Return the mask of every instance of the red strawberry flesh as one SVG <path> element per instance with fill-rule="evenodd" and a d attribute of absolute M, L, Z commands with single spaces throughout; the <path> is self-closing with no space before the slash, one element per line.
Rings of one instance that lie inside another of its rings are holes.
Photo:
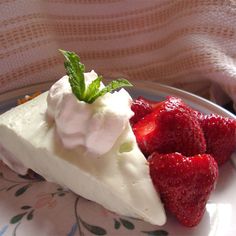
<path fill-rule="evenodd" d="M 203 133 L 199 123 L 191 108 L 186 105 L 181 99 L 173 97 L 169 97 L 166 101 L 159 103 L 152 113 L 148 114 L 133 126 L 133 130 L 140 148 L 146 156 L 150 155 L 152 152 L 156 151 L 160 153 L 180 152 L 185 155 L 189 156 L 197 154 L 204 153 L 206 149 L 206 145 Z M 152 129 L 149 129 L 151 125 Z"/>
<path fill-rule="evenodd" d="M 211 192 L 214 188 L 218 174 L 218 168 L 217 164 L 212 156 L 205 154 L 188 157 L 183 156 L 179 153 L 163 154 L 154 153 L 149 157 L 150 174 L 155 187 L 159 193 L 166 208 L 168 210 L 184 225 L 190 227 L 197 225 L 200 221 L 204 213 L 206 204 Z"/>
<path fill-rule="evenodd" d="M 132 101 L 131 109 L 134 113 L 133 117 L 131 117 L 130 122 L 132 126 L 140 120 L 145 116 L 150 113 L 152 112 L 152 108 L 150 104 L 147 102 L 141 97 L 138 98 Z"/>
<path fill-rule="evenodd" d="M 155 112 L 153 112 L 147 115 L 136 124 L 133 126 L 133 130 L 136 137 L 137 142 L 144 155 L 148 156 L 154 149 L 153 150 L 153 145 L 152 141 L 155 141 L 156 139 L 156 135 L 158 131 L 158 128 L 156 122 L 156 116 L 159 114 Z"/>
<path fill-rule="evenodd" d="M 207 149 L 206 152 L 212 155 L 216 160 L 219 166 L 225 163 L 236 149 L 236 120 L 234 119 L 224 117 L 217 115 L 212 114 L 210 115 L 203 115 L 199 117 L 199 120 L 204 133 L 207 145 Z"/>
<path fill-rule="evenodd" d="M 150 105 L 151 106 L 153 110 L 157 107 L 159 106 L 160 101 L 157 101 L 145 98 L 141 96 L 139 96 L 138 99 L 144 101 L 145 103 Z"/>

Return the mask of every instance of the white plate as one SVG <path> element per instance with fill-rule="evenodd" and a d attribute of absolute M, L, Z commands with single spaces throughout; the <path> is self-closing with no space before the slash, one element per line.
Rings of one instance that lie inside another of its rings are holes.
<path fill-rule="evenodd" d="M 207 205 L 205 214 L 199 225 L 193 228 L 187 228 L 181 225 L 172 217 L 168 215 L 167 223 L 162 227 L 154 226 L 144 222 L 115 214 L 106 210 L 97 204 L 77 196 L 68 190 L 64 189 L 57 185 L 43 181 L 28 178 L 28 179 L 18 176 L 1 163 L 0 166 L 0 236 L 13 235 L 67 235 L 71 236 L 76 235 L 106 235 L 167 236 L 232 236 L 236 235 L 236 203 L 235 199 L 236 193 L 236 170 L 232 160 L 220 168 L 220 176 L 216 188 Z M 131 94 L 135 97 L 141 95 L 151 99 L 159 100 L 169 95 L 172 95 L 180 97 L 191 106 L 205 113 L 216 113 L 236 119 L 234 115 L 218 106 L 206 100 L 192 94 L 180 90 L 154 83 L 136 83 L 134 88 L 130 89 Z M 16 104 L 15 102 L 18 97 L 48 88 L 49 84 L 46 83 L 25 88 L 12 92 L 0 95 L 0 113 L 8 109 Z"/>

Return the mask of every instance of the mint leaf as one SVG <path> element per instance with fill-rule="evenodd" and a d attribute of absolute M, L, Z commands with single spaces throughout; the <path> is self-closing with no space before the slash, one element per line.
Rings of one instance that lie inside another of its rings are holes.
<path fill-rule="evenodd" d="M 115 80 L 110 83 L 104 88 L 101 90 L 90 99 L 91 101 L 91 103 L 97 99 L 97 98 L 106 94 L 106 93 L 111 92 L 119 88 L 126 86 L 132 86 L 132 84 L 128 81 L 124 79 L 118 79 L 116 80 Z"/>
<path fill-rule="evenodd" d="M 76 97 L 80 100 L 83 100 L 86 88 L 85 81 L 84 77 L 85 67 L 81 62 L 80 64 L 80 59 L 75 53 L 67 51 L 61 50 L 60 51 L 64 56 L 66 60 L 64 63 L 65 68 L 69 77 L 69 81 L 72 89 L 72 91 Z"/>
<path fill-rule="evenodd" d="M 80 59 L 78 55 L 77 55 L 73 52 L 62 50 L 58 50 L 63 54 L 66 60 L 65 60 L 64 64 L 67 74 L 69 77 L 69 82 L 73 93 L 80 101 L 84 101 L 88 103 L 93 103 L 98 97 L 102 96 L 107 93 L 119 88 L 126 86 L 131 86 L 133 85 L 126 80 L 124 79 L 118 79 L 113 81 L 100 91 L 100 85 L 103 78 L 102 76 L 98 76 L 95 80 L 91 82 L 87 88 L 86 89 L 86 85 L 84 75 L 85 71 L 85 67 L 80 61 Z"/>
<path fill-rule="evenodd" d="M 86 91 L 86 94 L 85 99 L 88 103 L 92 103 L 91 100 L 95 93 L 96 95 L 99 91 L 100 86 L 102 78 L 102 76 L 98 76 L 98 78 L 91 82 L 88 87 Z"/>

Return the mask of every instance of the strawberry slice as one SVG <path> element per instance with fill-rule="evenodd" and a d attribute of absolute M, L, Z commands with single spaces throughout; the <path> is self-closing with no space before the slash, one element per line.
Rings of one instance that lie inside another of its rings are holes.
<path fill-rule="evenodd" d="M 133 131 L 136 137 L 137 142 L 144 155 L 148 156 L 155 151 L 162 153 L 179 152 L 186 156 L 190 156 L 203 153 L 206 151 L 206 145 L 204 135 L 199 123 L 192 109 L 185 104 L 181 99 L 173 97 L 169 97 L 166 101 L 160 102 L 153 112 L 149 114 L 144 117 L 133 126 Z"/>
<path fill-rule="evenodd" d="M 217 115 L 212 114 L 210 115 L 204 115 L 198 116 L 199 120 L 205 136 L 207 147 L 207 148 L 206 152 L 210 154 L 214 157 L 218 164 L 219 165 L 221 165 L 225 163 L 236 149 L 236 120 L 224 117 Z"/>
<path fill-rule="evenodd" d="M 156 189 L 159 193 L 166 209 L 170 211 L 178 220 L 181 223 L 186 226 L 191 227 L 197 225 L 200 221 L 204 213 L 206 204 L 211 192 L 214 188 L 218 174 L 218 167 L 216 162 L 212 156 L 208 154 L 197 155 L 190 157 L 185 157 L 179 153 L 163 154 L 153 153 L 149 158 L 150 175 Z"/>
<path fill-rule="evenodd" d="M 135 135 L 137 143 L 138 143 L 139 147 L 145 156 L 147 156 L 151 154 L 155 149 L 158 146 L 154 143 L 157 142 L 158 142 L 158 125 L 156 121 L 159 114 L 159 111 L 155 111 L 147 115 L 133 126 L 133 131 Z"/>

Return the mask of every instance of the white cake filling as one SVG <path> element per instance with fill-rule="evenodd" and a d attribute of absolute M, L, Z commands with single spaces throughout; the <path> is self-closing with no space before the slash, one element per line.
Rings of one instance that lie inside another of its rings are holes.
<path fill-rule="evenodd" d="M 158 194 L 153 185 L 150 177 L 148 164 L 145 158 L 137 146 L 136 140 L 128 121 L 122 125 L 121 133 L 116 135 L 109 150 L 102 150 L 103 154 L 92 158 L 87 142 L 67 148 L 58 133 L 57 123 L 53 119 L 49 119 L 47 113 L 47 98 L 48 94 L 47 92 L 30 101 L 14 108 L 0 116 L 0 157 L 8 166 L 17 172 L 24 173 L 28 167 L 48 180 L 57 183 L 70 189 L 76 193 L 88 199 L 96 202 L 108 209 L 122 215 L 138 218 L 156 225 L 163 225 L 166 220 L 164 209 Z M 51 110 L 50 117 L 53 118 L 54 111 Z M 101 151 L 95 148 L 96 155 Z M 95 112 L 89 117 L 93 119 Z M 108 132 L 113 132 L 112 126 Z M 100 100 L 98 103 L 105 105 Z M 103 137 L 96 136 L 102 140 Z M 86 132 L 91 132 L 87 128 Z"/>

